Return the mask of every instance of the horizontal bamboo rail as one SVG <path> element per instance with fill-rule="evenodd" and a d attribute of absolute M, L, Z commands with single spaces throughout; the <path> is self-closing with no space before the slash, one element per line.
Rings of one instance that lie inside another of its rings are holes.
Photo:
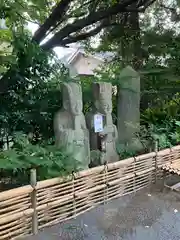
<path fill-rule="evenodd" d="M 99 204 L 104 203 L 112 199 L 135 192 L 147 186 L 157 178 L 159 169 L 165 169 L 180 174 L 180 146 L 177 146 L 170 149 L 166 149 L 159 151 L 157 149 L 153 152 L 130 158 L 103 166 L 99 166 L 94 168 L 82 171 L 63 178 L 59 177 L 42 181 L 36 182 L 36 172 L 33 168 L 31 171 L 31 184 L 26 186 L 6 191 L 0 193 L 0 240 L 7 239 L 15 239 L 21 236 L 26 236 L 32 234 L 36 234 L 39 229 L 73 218 L 95 207 Z"/>
<path fill-rule="evenodd" d="M 23 196 L 21 195 L 25 196 L 25 195 L 30 193 L 34 190 L 33 189 L 30 185 L 26 185 L 28 186 L 25 186 L 17 188 L 10 190 L 5 191 L 0 193 L 0 201 L 15 198 L 13 197 Z"/>

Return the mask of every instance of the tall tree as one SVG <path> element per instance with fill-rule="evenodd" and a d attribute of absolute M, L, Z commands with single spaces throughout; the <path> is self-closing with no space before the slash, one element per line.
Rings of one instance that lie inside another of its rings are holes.
<path fill-rule="evenodd" d="M 116 68 L 119 72 L 119 60 L 128 61 L 132 61 L 137 70 L 142 66 L 148 70 L 155 66 L 167 69 L 170 64 L 172 68 L 178 72 L 178 65 L 173 65 L 178 59 L 177 52 L 169 35 L 173 31 L 173 42 L 178 45 L 178 34 L 173 30 L 168 31 L 162 27 L 163 24 L 161 11 L 172 15 L 172 9 L 168 6 L 164 6 L 157 1 L 143 0 L 138 1 L 128 0 L 119 1 L 97 0 L 71 0 L 51 1 L 42 0 L 34 1 L 27 1 L 23 0 L 13 1 L 7 0 L 1 3 L 0 18 L 6 19 L 6 23 L 8 30 L 4 32 L 0 31 L 1 40 L 6 39 L 12 46 L 13 52 L 11 61 L 4 62 L 5 67 L 8 71 L 4 72 L 0 80 L 0 95 L 2 104 L 1 109 L 3 122 L 8 118 L 11 122 L 14 117 L 10 114 L 5 118 L 3 117 L 15 107 L 16 113 L 23 122 L 23 124 L 27 122 L 19 111 L 17 106 L 21 103 L 21 107 L 26 109 L 29 112 L 32 102 L 36 105 L 36 112 L 39 106 L 36 103 L 38 96 L 32 101 L 30 93 L 35 93 L 38 85 L 41 89 L 47 89 L 47 85 L 43 85 L 52 74 L 53 70 L 52 66 L 49 62 L 50 54 L 45 52 L 49 52 L 53 47 L 60 46 L 67 46 L 73 42 L 86 40 L 100 32 L 102 33 L 103 48 L 119 52 L 117 62 L 113 62 L 113 67 L 108 68 L 112 71 Z M 160 64 L 160 60 L 163 55 L 164 49 L 159 47 L 162 40 L 167 42 L 169 38 L 167 54 L 171 54 L 172 58 L 165 58 L 166 67 Z M 39 24 L 39 28 L 32 37 L 25 27 L 29 21 Z M 156 27 L 152 27 L 152 22 L 143 20 L 139 17 L 144 13 L 145 19 L 149 19 L 150 14 L 154 16 L 154 22 L 158 23 Z M 159 37 L 159 44 L 153 42 Z M 26 106 L 23 105 L 25 98 L 27 102 Z M 158 51 L 159 53 L 158 57 L 155 56 Z M 48 37 L 47 41 L 41 42 Z M 158 35 L 158 30 L 162 30 Z M 147 86 L 150 81 L 146 81 Z M 28 112 L 28 120 L 30 118 Z M 103 44 L 106 43 L 106 48 Z M 34 88 L 29 89 L 30 86 Z M 152 85 L 147 87 L 151 88 Z"/>
<path fill-rule="evenodd" d="M 157 97 L 161 97 L 165 98 L 170 97 L 179 91 L 179 80 L 178 82 L 179 74 L 179 37 L 179 23 L 180 17 L 178 13 L 178 1 L 172 1 L 170 5 L 157 1 L 147 9 L 146 13 L 139 13 L 135 12 L 129 13 L 124 13 L 123 19 L 121 14 L 116 17 L 117 24 L 108 28 L 101 36 L 101 44 L 96 51 L 106 50 L 115 52 L 116 54 L 114 60 L 110 64 L 106 66 L 105 73 L 117 80 L 119 72 L 123 66 L 129 64 L 133 65 L 135 69 L 139 70 L 142 75 L 141 77 L 142 81 L 141 82 L 142 94 L 149 96 L 144 107 L 147 107 L 147 104 L 151 102 L 150 99 L 157 99 Z"/>
<path fill-rule="evenodd" d="M 120 14 L 124 17 L 124 13 L 137 12 L 143 12 L 156 0 L 125 0 L 121 1 L 117 0 L 112 1 L 104 0 L 84 0 L 86 1 L 78 0 L 60 0 L 54 7 L 53 1 L 33 1 L 27 2 L 22 0 L 14 1 L 6 0 L 1 7 L 0 18 L 4 17 L 10 20 L 12 28 L 17 21 L 17 26 L 21 28 L 28 15 L 28 21 L 35 21 L 40 23 L 40 27 L 35 33 L 32 39 L 36 44 L 40 44 L 48 35 L 51 36 L 46 42 L 41 45 L 42 49 L 49 50 L 58 46 L 66 46 L 69 44 L 89 38 L 95 35 L 105 28 L 116 24 L 116 21 L 112 21 L 113 17 Z M 7 73 L 3 75 L 0 81 L 0 93 L 6 93 L 9 89 L 14 87 L 14 84 L 17 85 L 17 79 L 13 81 L 11 80 L 11 76 L 16 74 L 14 69 L 17 68 L 17 63 L 15 68 L 9 67 L 10 69 Z M 15 16 L 16 20 L 15 22 L 11 16 L 11 11 L 17 9 Z M 52 12 L 42 25 L 43 20 L 52 8 Z M 19 62 L 21 57 L 20 56 L 15 60 Z M 18 11 L 19 6 L 21 11 Z M 24 10 L 27 9 L 27 12 Z"/>

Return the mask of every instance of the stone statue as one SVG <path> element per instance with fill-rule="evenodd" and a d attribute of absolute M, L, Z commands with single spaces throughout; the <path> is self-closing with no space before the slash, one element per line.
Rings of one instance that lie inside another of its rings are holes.
<path fill-rule="evenodd" d="M 78 165 L 80 166 L 79 170 L 88 168 L 90 160 L 89 136 L 89 133 L 86 126 L 85 117 L 82 111 L 83 106 L 82 101 L 82 92 L 81 85 L 77 83 L 73 82 L 63 83 L 62 86 L 63 108 L 56 113 L 54 120 L 55 143 L 59 147 L 65 147 L 68 153 L 72 154 L 73 158 L 77 160 L 79 163 Z"/>
<path fill-rule="evenodd" d="M 100 83 L 93 83 L 92 88 L 93 97 L 94 103 L 94 109 L 86 115 L 86 119 L 88 130 L 89 128 L 90 136 L 90 144 L 91 152 L 97 151 L 101 151 L 100 155 L 101 155 L 99 164 L 103 164 L 106 162 L 114 162 L 119 160 L 119 157 L 116 151 L 116 141 L 118 137 L 117 132 L 116 126 L 113 124 L 112 117 L 112 87 L 111 83 L 108 83 L 102 82 Z M 103 117 L 103 123 L 104 127 L 103 131 L 99 133 L 95 133 L 94 128 L 94 115 L 96 114 L 101 114 Z M 104 150 L 100 149 L 99 145 L 104 148 Z M 96 164 L 94 165 L 97 165 L 97 161 Z"/>
<path fill-rule="evenodd" d="M 128 150 L 137 150 L 142 147 L 142 145 L 136 136 L 140 129 L 140 76 L 132 67 L 128 66 L 122 70 L 120 74 L 119 82 L 120 84 L 120 88 L 118 94 L 118 99 L 117 112 L 118 118 L 117 122 L 118 132 L 119 142 L 122 146 L 126 146 Z"/>

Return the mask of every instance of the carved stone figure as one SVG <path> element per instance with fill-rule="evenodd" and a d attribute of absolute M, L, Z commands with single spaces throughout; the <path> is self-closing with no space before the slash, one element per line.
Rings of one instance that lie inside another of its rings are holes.
<path fill-rule="evenodd" d="M 101 151 L 100 155 L 101 155 L 100 163 L 98 164 L 102 164 L 105 162 L 114 162 L 120 159 L 116 151 L 116 141 L 118 137 L 117 132 L 116 126 L 113 124 L 112 117 L 112 87 L 111 83 L 107 83 L 103 82 L 104 83 L 93 83 L 92 88 L 93 97 L 94 103 L 94 109 L 86 115 L 86 119 L 88 130 L 89 128 L 90 136 L 90 147 L 92 151 L 96 150 L 100 150 Z M 94 128 L 94 116 L 95 114 L 99 114 L 103 115 L 103 123 L 104 127 L 103 131 L 99 133 L 95 133 Z M 100 146 L 101 144 L 101 150 L 100 148 L 99 144 Z M 97 166 L 97 161 L 96 164 Z"/>
<path fill-rule="evenodd" d="M 136 150 L 142 147 L 141 143 L 140 143 L 136 137 L 136 133 L 140 132 L 139 131 L 140 125 L 140 76 L 132 67 L 128 66 L 121 71 L 119 82 L 120 80 L 120 88 L 118 94 L 118 107 L 117 105 L 118 123 L 117 122 L 118 131 L 119 143 L 123 146 L 125 146 L 132 150 Z"/>
<path fill-rule="evenodd" d="M 86 126 L 85 117 L 82 111 L 83 106 L 82 101 L 82 92 L 81 85 L 77 83 L 73 82 L 67 83 L 62 83 L 63 108 L 57 112 L 54 119 L 54 123 L 55 141 L 56 145 L 60 147 L 64 147 L 73 157 L 75 159 L 79 162 L 80 169 L 87 169 L 90 161 L 89 135 L 89 133 Z"/>

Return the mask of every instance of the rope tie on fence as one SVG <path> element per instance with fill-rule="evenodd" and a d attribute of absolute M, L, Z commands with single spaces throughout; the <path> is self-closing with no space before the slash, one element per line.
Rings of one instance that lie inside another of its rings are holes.
<path fill-rule="evenodd" d="M 75 173 L 76 172 L 72 171 L 72 184 L 73 198 L 73 206 L 74 216 L 76 219 L 76 202 L 75 187 L 75 179 L 76 181 Z"/>

